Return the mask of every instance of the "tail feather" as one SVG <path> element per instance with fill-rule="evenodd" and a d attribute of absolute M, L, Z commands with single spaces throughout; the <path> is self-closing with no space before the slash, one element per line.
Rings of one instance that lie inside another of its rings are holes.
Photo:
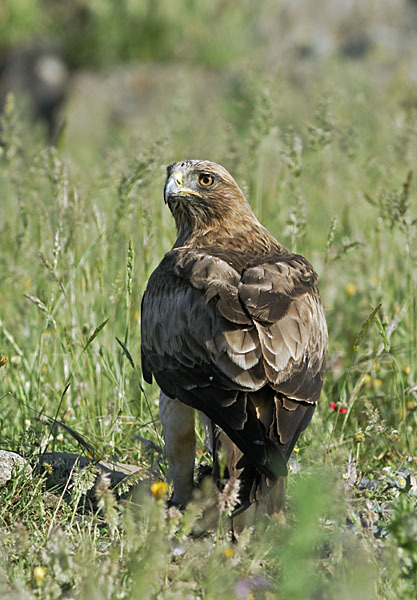
<path fill-rule="evenodd" d="M 273 402 L 269 402 L 269 414 L 263 414 L 263 422 L 269 426 L 263 428 L 268 432 L 265 436 L 265 445 L 266 459 L 261 464 L 256 462 L 253 455 L 249 455 L 241 450 L 225 431 L 217 426 L 215 435 L 213 476 L 217 481 L 222 478 L 235 477 L 240 481 L 239 504 L 233 515 L 237 515 L 254 503 L 270 514 L 282 510 L 285 499 L 285 472 L 282 467 L 288 460 L 301 432 L 306 428 L 311 419 L 316 405 L 292 401 L 284 396 L 278 395 L 273 398 Z M 225 455 L 225 465 L 221 465 L 221 454 L 222 448 Z"/>

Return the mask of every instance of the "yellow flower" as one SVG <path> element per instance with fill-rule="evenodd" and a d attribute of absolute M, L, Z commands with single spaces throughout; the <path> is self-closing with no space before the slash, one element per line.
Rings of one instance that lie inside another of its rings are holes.
<path fill-rule="evenodd" d="M 404 477 L 400 476 L 397 480 L 397 485 L 400 489 L 404 489 L 406 487 L 407 483 L 406 479 Z"/>
<path fill-rule="evenodd" d="M 411 372 L 411 368 L 408 364 L 407 366 L 403 367 L 402 372 L 407 375 L 409 375 Z"/>
<path fill-rule="evenodd" d="M 51 464 L 46 462 L 45 461 L 42 465 L 44 470 L 47 474 L 52 474 L 53 472 L 53 468 Z"/>
<path fill-rule="evenodd" d="M 231 558 L 235 555 L 235 551 L 232 548 L 228 547 L 229 548 L 225 548 L 222 552 L 222 555 L 227 558 Z"/>
<path fill-rule="evenodd" d="M 33 570 L 33 578 L 36 584 L 39 586 L 42 584 L 46 576 L 47 570 L 48 569 L 44 566 L 36 566 Z"/>
<path fill-rule="evenodd" d="M 366 387 L 370 387 L 372 380 L 370 375 L 369 374 L 365 374 L 363 377 L 363 383 Z"/>
<path fill-rule="evenodd" d="M 356 294 L 357 290 L 357 286 L 352 281 L 345 286 L 345 291 L 348 296 L 353 296 Z"/>
<path fill-rule="evenodd" d="M 374 382 L 374 385 L 375 389 L 379 389 L 382 385 L 382 383 L 383 383 L 381 379 L 375 378 L 373 384 Z"/>
<path fill-rule="evenodd" d="M 8 357 L 4 355 L 0 355 L 0 367 L 4 366 L 8 361 Z"/>
<path fill-rule="evenodd" d="M 155 498 L 159 499 L 163 499 L 167 493 L 168 489 L 168 486 L 166 482 L 158 481 L 157 482 L 153 482 L 150 487 L 151 491 Z"/>
<path fill-rule="evenodd" d="M 294 453 L 298 454 L 299 453 L 299 449 L 296 445 L 293 450 Z"/>

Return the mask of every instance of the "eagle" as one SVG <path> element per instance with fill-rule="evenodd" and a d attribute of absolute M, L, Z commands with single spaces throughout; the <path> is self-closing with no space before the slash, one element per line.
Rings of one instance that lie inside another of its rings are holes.
<path fill-rule="evenodd" d="M 174 218 L 178 234 L 175 243 L 152 273 L 143 296 L 141 312 L 141 349 L 143 378 L 150 384 L 155 379 L 160 389 L 160 414 L 170 478 L 173 483 L 172 503 L 183 507 L 190 499 L 193 491 L 196 440 L 195 433 L 195 412 L 203 416 L 214 458 L 213 475 L 219 482 L 235 477 L 239 482 L 239 503 L 236 511 L 242 511 L 253 503 L 263 503 L 270 514 L 282 507 L 281 482 L 286 480 L 288 460 L 300 434 L 310 422 L 322 388 L 327 353 L 328 337 L 324 313 L 317 286 L 317 274 L 306 259 L 285 249 L 257 219 L 243 193 L 229 172 L 219 164 L 205 160 L 184 160 L 168 166 L 163 198 Z"/>

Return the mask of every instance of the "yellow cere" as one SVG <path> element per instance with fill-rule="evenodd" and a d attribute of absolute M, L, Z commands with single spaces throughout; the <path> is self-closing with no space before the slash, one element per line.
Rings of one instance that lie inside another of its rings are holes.
<path fill-rule="evenodd" d="M 183 173 L 181 172 L 175 172 L 173 175 L 175 181 L 178 186 L 181 186 L 183 183 Z"/>

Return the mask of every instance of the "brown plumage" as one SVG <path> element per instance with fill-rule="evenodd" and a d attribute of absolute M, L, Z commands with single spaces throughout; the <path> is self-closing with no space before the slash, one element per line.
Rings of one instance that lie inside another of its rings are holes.
<path fill-rule="evenodd" d="M 270 491 L 279 477 L 286 475 L 286 464 L 298 437 L 310 421 L 322 387 L 327 349 L 327 328 L 317 287 L 317 276 L 312 267 L 302 256 L 289 253 L 257 220 L 242 192 L 230 174 L 221 166 L 208 161 L 188 160 L 170 165 L 164 195 L 177 225 L 177 240 L 150 277 L 142 302 L 142 366 L 145 380 L 151 383 L 153 375 L 161 389 L 161 415 L 168 459 L 174 484 L 173 501 L 181 505 L 189 499 L 192 488 L 195 443 L 194 432 L 194 408 L 202 412 L 216 427 L 214 454 L 221 443 L 226 448 L 228 476 L 239 476 L 241 482 L 240 501 L 243 508 Z"/>

